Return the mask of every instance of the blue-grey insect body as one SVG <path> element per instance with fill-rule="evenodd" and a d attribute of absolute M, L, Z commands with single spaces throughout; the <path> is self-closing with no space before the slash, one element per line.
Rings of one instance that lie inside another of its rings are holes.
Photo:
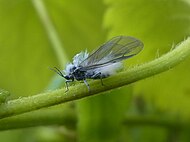
<path fill-rule="evenodd" d="M 118 36 L 113 38 L 109 41 L 104 44 L 90 54 L 87 53 L 87 51 L 83 52 L 78 53 L 80 54 L 75 55 L 73 59 L 73 63 L 71 63 L 67 64 L 65 70 L 61 71 L 55 67 L 53 70 L 58 74 L 64 78 L 66 79 L 66 87 L 68 92 L 68 82 L 73 82 L 74 80 L 83 81 L 84 81 L 89 90 L 90 89 L 89 85 L 86 80 L 87 79 L 101 79 L 102 86 L 103 84 L 102 79 L 107 77 L 115 73 L 120 69 L 122 68 L 122 64 L 120 61 L 131 57 L 139 53 L 143 48 L 143 43 L 139 40 L 133 37 L 125 36 Z"/>

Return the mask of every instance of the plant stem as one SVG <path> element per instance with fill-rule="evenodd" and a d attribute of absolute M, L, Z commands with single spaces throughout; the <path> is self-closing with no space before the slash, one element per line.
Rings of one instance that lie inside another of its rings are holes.
<path fill-rule="evenodd" d="M 50 41 L 52 44 L 52 48 L 54 49 L 56 56 L 57 57 L 58 57 L 59 64 L 60 64 L 62 68 L 66 63 L 68 60 L 68 58 L 65 51 L 62 49 L 64 49 L 60 39 L 56 30 L 52 22 L 51 21 L 47 11 L 44 5 L 43 0 L 32 0 L 33 4 L 42 23 L 45 28 L 46 31 Z"/>
<path fill-rule="evenodd" d="M 15 115 L 34 110 L 55 105 L 62 103 L 68 102 L 97 94 L 106 91 L 120 87 L 137 81 L 154 75 L 170 69 L 184 60 L 189 56 L 190 56 L 190 38 L 188 38 L 180 44 L 173 50 L 162 56 L 150 62 L 134 67 L 110 77 L 103 80 L 105 85 L 106 86 L 101 86 L 100 80 L 90 82 L 90 93 L 87 88 L 84 84 L 81 84 L 74 86 L 69 87 L 70 90 L 66 93 L 65 94 L 65 89 L 60 89 L 32 96 L 20 98 L 19 99 L 11 100 L 7 102 L 0 105 L 0 118 L 2 118 Z"/>
<path fill-rule="evenodd" d="M 77 122 L 77 117 L 75 112 L 74 109 L 67 107 L 68 108 L 59 106 L 58 108 L 53 107 L 51 108 L 41 110 L 37 110 L 33 112 L 26 113 L 6 118 L 0 120 L 0 130 L 6 130 L 24 128 L 38 126 L 58 125 L 59 124 L 68 127 L 75 127 Z M 161 118 L 157 116 L 153 115 L 142 116 L 138 115 L 127 115 L 124 120 L 123 123 L 128 127 L 142 126 L 146 126 L 161 127 L 169 129 L 176 129 L 180 130 L 181 129 L 190 128 L 190 124 L 184 123 L 172 117 L 173 118 Z"/>
<path fill-rule="evenodd" d="M 0 88 L 0 104 L 6 102 L 7 98 L 11 95 L 10 94 L 9 92 L 5 90 Z"/>
<path fill-rule="evenodd" d="M 64 108 L 62 105 L 58 105 L 50 108 L 46 108 L 41 110 L 37 110 L 35 111 L 22 114 L 15 116 L 10 117 L 2 119 L 0 119 L 0 130 L 7 130 L 14 129 L 31 127 L 38 126 L 57 125 L 63 125 L 67 127 L 71 128 L 75 127 L 77 119 L 76 113 L 74 110 L 74 109 L 64 105 Z"/>

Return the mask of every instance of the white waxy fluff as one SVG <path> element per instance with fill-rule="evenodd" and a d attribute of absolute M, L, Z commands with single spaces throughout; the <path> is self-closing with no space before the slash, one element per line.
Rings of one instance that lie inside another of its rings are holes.
<path fill-rule="evenodd" d="M 108 76 L 114 74 L 123 67 L 121 62 L 116 62 L 118 63 L 109 64 L 111 65 L 106 65 L 102 67 L 95 69 L 87 71 L 89 72 L 94 72 L 96 74 L 101 73 L 103 75 Z M 73 63 L 71 63 L 67 64 L 65 69 L 64 72 L 67 76 L 68 75 L 73 72 L 73 68 L 75 67 L 77 68 L 81 62 L 85 60 L 88 57 L 89 53 L 88 55 L 87 51 L 83 52 L 81 52 L 75 55 L 73 59 Z M 107 56 L 101 60 L 100 63 L 103 62 L 107 62 L 105 61 L 109 60 L 109 56 Z M 99 63 L 100 62 L 96 63 L 99 64 Z"/>
<path fill-rule="evenodd" d="M 68 75 L 73 72 L 73 68 L 76 67 L 77 68 L 81 62 L 85 60 L 88 56 L 89 54 L 88 55 L 87 51 L 83 52 L 81 52 L 77 54 L 73 57 L 73 63 L 71 63 L 67 64 L 65 70 L 64 71 L 65 75 Z"/>
<path fill-rule="evenodd" d="M 88 55 L 87 51 L 83 52 L 81 52 L 75 55 L 73 59 L 73 63 L 75 67 L 78 67 L 81 62 L 85 60 L 88 56 L 89 54 Z"/>
<path fill-rule="evenodd" d="M 119 63 L 114 63 L 106 66 L 95 69 L 94 68 L 95 73 L 101 73 L 103 75 L 107 75 L 105 76 L 110 75 L 116 74 L 115 73 L 119 70 L 123 68 L 121 67 L 123 67 L 121 62 L 117 62 Z"/>
<path fill-rule="evenodd" d="M 65 74 L 65 75 L 69 75 L 70 74 L 72 69 L 73 69 L 74 65 L 72 63 L 68 63 L 70 64 L 67 64 L 65 70 L 63 70 Z"/>

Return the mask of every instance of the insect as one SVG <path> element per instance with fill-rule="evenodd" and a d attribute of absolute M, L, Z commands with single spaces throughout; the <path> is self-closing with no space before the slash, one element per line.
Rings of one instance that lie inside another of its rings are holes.
<path fill-rule="evenodd" d="M 139 40 L 133 37 L 127 36 L 117 36 L 105 43 L 96 50 L 95 50 L 90 54 L 87 53 L 87 51 L 76 54 L 73 59 L 73 63 L 71 63 L 67 64 L 65 70 L 61 71 L 57 68 L 55 66 L 52 70 L 56 72 L 57 74 L 66 79 L 65 84 L 66 82 L 66 91 L 68 91 L 68 84 L 69 82 L 73 82 L 75 80 L 84 82 L 90 91 L 90 87 L 86 79 L 101 79 L 101 83 L 103 86 L 103 82 L 102 79 L 114 74 L 120 69 L 122 68 L 122 64 L 120 61 L 131 57 L 139 53 L 143 48 L 143 43 Z"/>

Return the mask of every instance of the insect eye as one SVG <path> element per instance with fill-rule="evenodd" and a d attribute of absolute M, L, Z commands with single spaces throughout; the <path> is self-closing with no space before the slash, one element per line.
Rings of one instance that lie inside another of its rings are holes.
<path fill-rule="evenodd" d="M 63 77 L 66 79 L 69 80 L 70 78 L 71 77 L 67 75 Z"/>

